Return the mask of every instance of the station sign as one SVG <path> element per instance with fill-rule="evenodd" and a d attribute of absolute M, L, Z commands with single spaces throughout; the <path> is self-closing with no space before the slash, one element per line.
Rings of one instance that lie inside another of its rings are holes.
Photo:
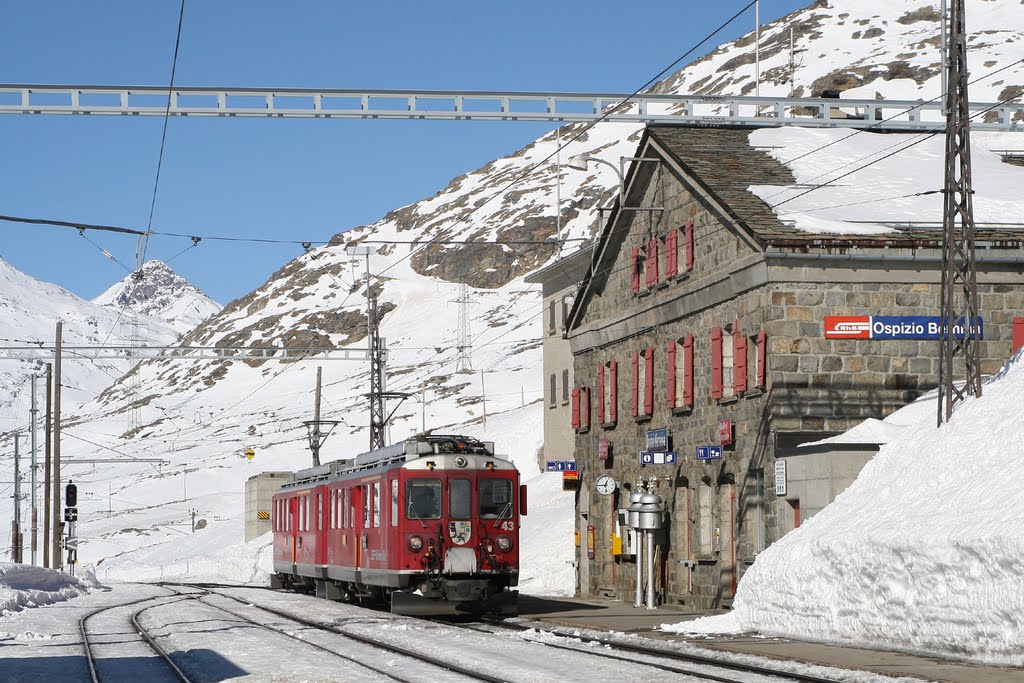
<path fill-rule="evenodd" d="M 603 438 L 599 440 L 598 449 L 598 459 L 602 461 L 606 461 L 611 453 L 611 446 L 608 440 Z"/>
<path fill-rule="evenodd" d="M 947 328 L 940 316 L 824 316 L 824 335 L 826 339 L 911 339 L 936 340 L 941 339 Z M 966 335 L 965 326 L 962 320 L 954 325 L 952 331 L 954 337 L 962 338 Z M 970 331 L 976 333 L 979 339 L 983 339 L 983 320 L 978 316 Z"/>
<path fill-rule="evenodd" d="M 546 461 L 546 472 L 577 472 L 577 465 L 576 461 Z"/>
<path fill-rule="evenodd" d="M 660 429 L 648 430 L 646 433 L 646 450 L 652 452 L 663 452 L 668 451 L 669 430 L 665 427 Z"/>
<path fill-rule="evenodd" d="M 565 471 L 561 473 L 563 477 L 563 481 L 579 481 L 579 473 L 576 471 Z"/>
<path fill-rule="evenodd" d="M 677 460 L 677 453 L 672 451 L 660 451 L 656 452 L 646 451 L 639 452 L 640 465 L 665 464 L 675 464 Z"/>
<path fill-rule="evenodd" d="M 783 496 L 787 495 L 787 462 L 784 460 L 777 460 L 775 464 L 775 492 L 777 496 Z"/>
<path fill-rule="evenodd" d="M 713 445 L 709 446 L 696 446 L 696 459 L 700 461 L 719 460 L 722 458 L 722 447 L 717 445 Z"/>
<path fill-rule="evenodd" d="M 720 445 L 725 446 L 729 445 L 733 443 L 733 421 L 730 419 L 719 419 L 719 439 Z"/>

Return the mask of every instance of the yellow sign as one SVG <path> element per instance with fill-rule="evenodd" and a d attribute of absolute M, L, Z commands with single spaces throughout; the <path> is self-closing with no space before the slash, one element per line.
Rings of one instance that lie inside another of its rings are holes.
<path fill-rule="evenodd" d="M 270 518 L 270 513 L 265 511 L 258 511 L 257 515 L 258 519 L 263 520 L 269 520 Z"/>
<path fill-rule="evenodd" d="M 252 448 L 246 448 L 243 454 L 245 458 L 250 461 L 255 457 L 255 450 Z"/>

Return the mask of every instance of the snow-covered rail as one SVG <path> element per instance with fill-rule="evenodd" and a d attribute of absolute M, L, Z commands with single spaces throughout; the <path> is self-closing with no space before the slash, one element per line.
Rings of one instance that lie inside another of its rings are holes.
<path fill-rule="evenodd" d="M 888 130 L 931 131 L 945 122 L 940 101 L 916 101 L 795 98 L 660 94 L 533 92 L 258 88 L 175 87 L 168 98 L 168 88 L 157 86 L 0 84 L 0 114 L 191 116 L 298 118 L 461 120 L 579 122 L 598 120 L 637 123 L 671 122 L 703 126 L 743 126 L 756 127 L 795 126 L 860 128 L 875 127 Z M 970 103 L 973 128 L 987 130 L 1024 131 L 1024 103 Z"/>

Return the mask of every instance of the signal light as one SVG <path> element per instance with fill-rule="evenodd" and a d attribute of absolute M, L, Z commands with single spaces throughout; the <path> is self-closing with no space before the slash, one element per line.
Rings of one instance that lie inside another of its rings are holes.
<path fill-rule="evenodd" d="M 66 485 L 65 494 L 65 507 L 72 508 L 77 507 L 77 486 L 70 482 Z"/>

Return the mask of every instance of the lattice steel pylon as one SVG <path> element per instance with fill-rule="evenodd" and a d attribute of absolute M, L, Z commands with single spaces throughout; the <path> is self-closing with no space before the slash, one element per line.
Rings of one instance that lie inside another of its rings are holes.
<path fill-rule="evenodd" d="M 386 425 L 385 408 L 384 366 L 385 362 L 383 354 L 382 342 L 379 332 L 379 323 L 376 296 L 370 294 L 368 305 L 369 345 L 371 369 L 370 376 L 371 384 L 369 397 L 370 405 L 370 450 L 382 448 L 386 445 L 385 429 Z"/>
<path fill-rule="evenodd" d="M 470 334 L 469 307 L 473 302 L 470 297 L 467 283 L 461 283 L 459 298 L 452 302 L 459 304 L 458 325 L 458 337 L 456 346 L 457 352 L 457 364 L 456 371 L 472 371 L 471 351 L 472 347 Z"/>
<path fill-rule="evenodd" d="M 964 0 L 952 0 L 950 8 L 946 130 L 944 202 L 943 215 L 944 233 L 940 320 L 942 324 L 937 424 L 949 419 L 956 404 L 971 396 L 981 397 L 980 317 L 976 281 L 975 234 L 972 193 L 967 58 Z M 959 387 L 955 381 L 956 365 L 962 359 L 964 368 L 963 382 Z"/>

